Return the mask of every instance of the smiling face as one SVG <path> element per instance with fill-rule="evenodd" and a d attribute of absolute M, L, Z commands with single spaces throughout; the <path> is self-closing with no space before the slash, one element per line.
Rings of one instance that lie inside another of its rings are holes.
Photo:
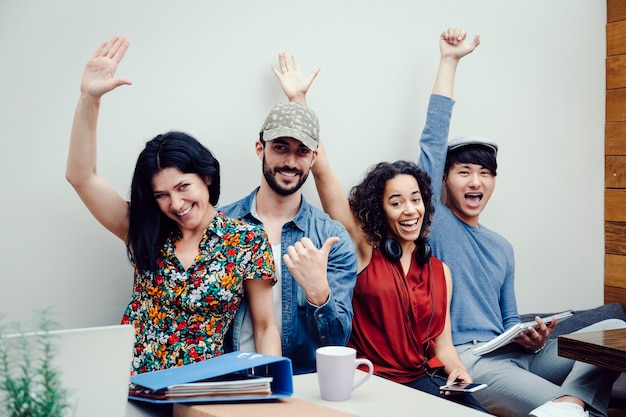
<path fill-rule="evenodd" d="M 459 220 L 477 228 L 479 220 L 479 216 L 486 206 L 495 188 L 495 177 L 490 170 L 480 165 L 467 163 L 457 163 L 451 166 L 448 172 L 444 177 L 443 181 L 443 185 L 446 189 L 447 200 L 446 205 Z"/>
<path fill-rule="evenodd" d="M 287 196 L 293 194 L 300 189 L 306 180 L 317 156 L 317 152 L 313 151 L 301 142 L 295 139 L 282 137 L 266 142 L 264 147 L 260 142 L 257 142 L 256 148 L 258 156 L 261 158 L 263 174 L 265 180 L 271 189 L 279 195 Z"/>
<path fill-rule="evenodd" d="M 153 194 L 161 211 L 178 225 L 181 230 L 204 230 L 217 212 L 209 202 L 209 192 L 207 187 L 210 183 L 210 179 L 204 180 L 200 175 L 193 173 L 183 173 L 178 168 L 170 167 L 162 170 L 153 176 L 152 181 Z"/>
<path fill-rule="evenodd" d="M 414 242 L 420 235 L 422 227 L 425 208 L 420 189 L 417 180 L 412 175 L 400 174 L 389 180 L 386 183 L 383 195 L 383 209 L 385 213 L 390 236 L 398 240 L 401 244 Z"/>

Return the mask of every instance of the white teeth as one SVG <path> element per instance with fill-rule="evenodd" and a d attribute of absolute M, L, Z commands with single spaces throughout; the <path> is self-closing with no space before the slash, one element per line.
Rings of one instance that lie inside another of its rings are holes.
<path fill-rule="evenodd" d="M 399 223 L 405 226 L 409 226 L 414 225 L 418 223 L 418 221 L 419 220 L 415 219 L 410 221 L 401 222 Z"/>
<path fill-rule="evenodd" d="M 181 217 L 189 213 L 191 210 L 193 206 L 191 205 L 186 209 L 180 212 L 177 212 L 176 215 L 180 217 Z"/>

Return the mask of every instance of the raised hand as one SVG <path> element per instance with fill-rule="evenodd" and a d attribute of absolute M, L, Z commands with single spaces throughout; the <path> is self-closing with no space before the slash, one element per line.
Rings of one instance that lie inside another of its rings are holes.
<path fill-rule="evenodd" d="M 93 56 L 87 63 L 83 75 L 81 82 L 81 93 L 98 98 L 121 85 L 130 85 L 131 81 L 126 78 L 114 78 L 115 73 L 118 65 L 124 56 L 130 42 L 124 36 L 116 36 L 110 40 L 102 43 Z"/>
<path fill-rule="evenodd" d="M 441 57 L 444 58 L 448 57 L 457 59 L 457 60 L 472 52 L 480 43 L 480 36 L 476 34 L 472 42 L 467 40 L 467 34 L 464 28 L 450 27 L 441 34 L 440 41 L 440 49 Z"/>
<path fill-rule="evenodd" d="M 285 52 L 281 52 L 278 56 L 279 60 L 279 69 L 272 64 L 271 69 L 279 81 L 281 87 L 290 102 L 296 102 L 306 106 L 306 95 L 314 79 L 315 79 L 321 68 L 316 68 L 308 77 L 304 77 L 301 71 L 299 63 L 295 55 L 291 55 L 291 64 L 288 56 Z"/>
<path fill-rule="evenodd" d="M 451 27 L 441 33 L 439 42 L 441 55 L 436 77 L 432 92 L 434 94 L 453 98 L 454 82 L 457 66 L 461 58 L 470 53 L 479 45 L 480 41 L 479 35 L 475 36 L 472 42 L 466 40 L 467 35 L 465 29 L 461 28 Z"/>

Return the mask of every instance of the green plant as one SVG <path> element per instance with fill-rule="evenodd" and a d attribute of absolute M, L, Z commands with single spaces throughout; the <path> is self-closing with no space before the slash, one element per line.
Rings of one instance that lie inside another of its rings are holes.
<path fill-rule="evenodd" d="M 1 400 L 0 417 L 62 417 L 65 410 L 69 408 L 67 391 L 62 385 L 60 377 L 60 371 L 54 367 L 53 360 L 55 355 L 54 338 L 50 331 L 57 327 L 56 323 L 48 318 L 48 310 L 37 313 L 38 318 L 37 328 L 42 337 L 31 337 L 22 330 L 22 326 L 18 324 L 13 325 L 16 333 L 8 336 L 4 332 L 5 326 L 0 324 L 0 396 Z"/>

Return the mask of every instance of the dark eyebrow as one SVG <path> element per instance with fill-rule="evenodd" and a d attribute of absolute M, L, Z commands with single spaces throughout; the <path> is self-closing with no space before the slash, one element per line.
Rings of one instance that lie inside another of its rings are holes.
<path fill-rule="evenodd" d="M 388 200 L 390 200 L 397 197 L 401 197 L 401 194 L 399 193 L 393 193 L 395 194 L 391 194 L 388 198 Z M 413 196 L 416 195 L 420 195 L 421 197 L 421 191 L 419 190 L 415 190 L 411 192 L 412 197 Z"/>
<path fill-rule="evenodd" d="M 490 169 L 483 165 L 477 164 L 479 163 L 465 162 L 459 162 L 458 165 L 458 167 L 463 168 L 467 168 L 467 169 L 471 168 L 472 165 L 475 165 L 481 167 L 478 169 Z"/>
<path fill-rule="evenodd" d="M 298 143 L 297 145 L 298 149 L 305 149 L 310 150 L 307 146 L 297 139 L 285 136 L 286 137 L 280 137 L 273 140 L 273 142 L 287 146 L 291 146 L 291 142 L 292 140 Z"/>
<path fill-rule="evenodd" d="M 175 189 L 181 186 L 181 185 L 189 183 L 188 179 L 187 178 L 183 178 L 181 181 L 173 186 L 173 189 Z M 167 191 L 159 190 L 153 190 L 153 193 L 163 193 Z"/>

